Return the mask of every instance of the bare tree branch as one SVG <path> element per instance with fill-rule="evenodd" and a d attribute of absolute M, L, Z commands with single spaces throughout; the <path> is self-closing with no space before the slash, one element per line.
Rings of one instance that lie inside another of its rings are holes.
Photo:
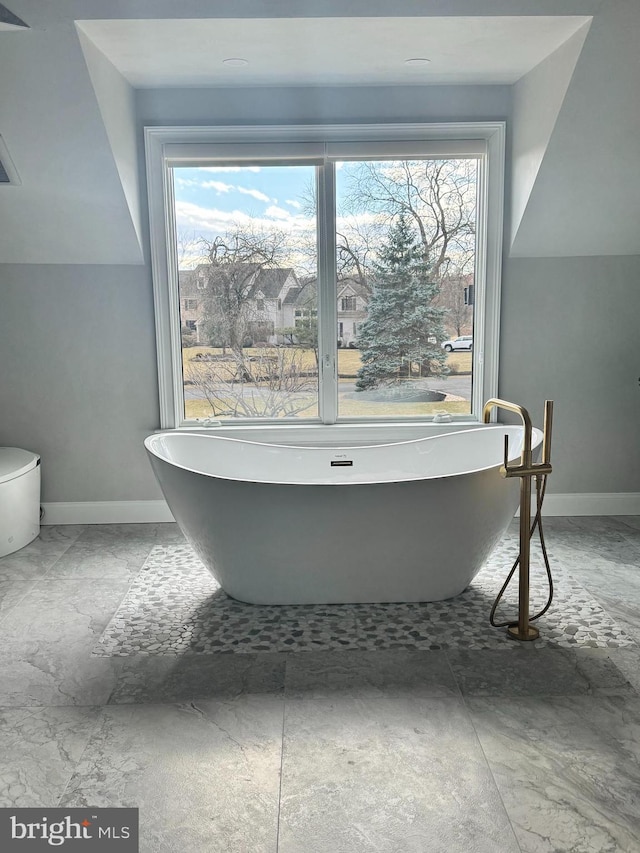
<path fill-rule="evenodd" d="M 192 359 L 185 370 L 187 382 L 208 401 L 214 417 L 290 417 L 317 407 L 317 370 L 310 369 L 305 365 L 304 349 L 269 347 L 252 356 L 238 360 L 233 353 Z"/>

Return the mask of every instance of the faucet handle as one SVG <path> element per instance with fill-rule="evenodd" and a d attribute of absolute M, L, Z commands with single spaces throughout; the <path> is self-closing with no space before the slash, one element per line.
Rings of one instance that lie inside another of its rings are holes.
<path fill-rule="evenodd" d="M 553 421 L 553 400 L 545 400 L 543 432 L 543 449 L 542 453 L 543 463 L 550 464 L 551 450 L 552 423 Z"/>
<path fill-rule="evenodd" d="M 509 436 L 505 432 L 504 439 L 504 460 L 501 472 L 503 476 L 507 477 L 509 470 L 508 458 L 509 440 Z"/>

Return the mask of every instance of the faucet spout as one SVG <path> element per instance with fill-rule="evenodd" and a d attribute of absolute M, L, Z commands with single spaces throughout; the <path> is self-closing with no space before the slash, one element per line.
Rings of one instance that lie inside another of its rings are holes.
<path fill-rule="evenodd" d="M 532 453 L 531 449 L 532 441 L 532 424 L 530 416 L 527 410 L 522 406 L 497 398 L 491 398 L 485 404 L 483 411 L 483 422 L 488 424 L 492 409 L 503 409 L 518 414 L 522 420 L 524 429 L 523 444 L 520 461 L 520 468 L 531 468 L 532 464 Z M 507 455 L 508 440 L 505 435 L 505 455 L 504 474 L 508 477 L 509 468 L 507 462 L 508 453 Z"/>

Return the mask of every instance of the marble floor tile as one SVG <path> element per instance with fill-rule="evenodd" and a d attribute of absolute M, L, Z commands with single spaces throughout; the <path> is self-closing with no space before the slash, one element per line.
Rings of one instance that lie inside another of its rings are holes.
<path fill-rule="evenodd" d="M 628 519 L 639 518 L 632 516 L 551 516 L 543 517 L 544 528 L 554 533 L 561 534 L 579 539 L 585 536 L 597 535 L 603 541 L 619 539 L 621 533 L 627 532 L 630 525 Z"/>
<path fill-rule="evenodd" d="M 118 658 L 96 659 L 78 644 L 49 649 L 47 642 L 7 641 L 0 644 L 0 707 L 15 707 L 73 705 L 99 705 L 106 704 L 116 685 L 121 664 Z"/>
<path fill-rule="evenodd" d="M 0 624 L 0 706 L 54 705 L 69 704 L 101 704 L 107 701 L 115 685 L 119 664 L 117 659 L 96 659 L 91 657 L 91 650 L 125 593 L 128 584 L 111 580 L 92 581 L 90 585 L 83 581 L 73 580 L 49 581 L 43 580 L 34 585 L 20 605 L 11 609 Z"/>
<path fill-rule="evenodd" d="M 638 853 L 640 843 L 640 700 L 617 697 L 576 696 L 570 697 L 502 699 L 473 697 L 467 700 L 471 716 L 523 853 L 604 853 Z"/>
<path fill-rule="evenodd" d="M 570 650 L 546 647 L 537 649 L 533 643 L 511 650 L 474 650 L 454 649 L 446 652 L 463 696 L 576 696 L 600 693 L 618 693 L 622 695 L 635 695 L 635 690 L 609 656 L 600 653 L 606 650 L 585 648 Z"/>
<path fill-rule="evenodd" d="M 640 695 L 640 646 L 635 648 L 617 650 L 612 654 L 612 658 L 619 669 Z"/>
<path fill-rule="evenodd" d="M 87 542 L 81 538 L 73 545 L 53 564 L 46 575 L 47 579 L 52 580 L 80 578 L 85 579 L 101 579 L 108 578 L 133 580 L 139 572 L 153 546 L 153 542 L 138 538 L 124 539 L 114 539 L 97 542 Z"/>
<path fill-rule="evenodd" d="M 640 514 L 635 516 L 615 516 L 616 520 L 631 527 L 636 531 L 640 531 Z"/>
<path fill-rule="evenodd" d="M 279 853 L 416 853 L 441 850 L 450 853 L 514 853 L 519 849 L 485 759 L 461 701 L 456 699 L 423 699 L 405 696 L 360 698 L 336 693 L 332 699 L 286 699 L 279 844 Z"/>
<path fill-rule="evenodd" d="M 594 584 L 593 595 L 605 611 L 636 644 L 640 645 L 640 599 L 634 594 L 621 595 L 617 589 L 612 592 L 609 587 L 606 592 L 597 591 Z"/>
<path fill-rule="evenodd" d="M 103 545 L 116 542 L 124 543 L 143 542 L 150 542 L 154 544 L 160 544 L 164 541 L 171 543 L 176 539 L 179 543 L 185 540 L 176 523 L 128 523 L 126 524 L 96 524 L 86 525 L 78 541 L 85 544 Z"/>
<path fill-rule="evenodd" d="M 170 523 L 159 523 L 155 525 L 156 531 L 156 537 L 157 544 L 185 544 L 185 538 L 183 533 L 175 522 Z"/>
<path fill-rule="evenodd" d="M 577 649 L 566 653 L 570 659 L 574 660 L 577 670 L 589 683 L 589 693 L 600 696 L 607 695 L 617 695 L 625 697 L 640 697 L 640 691 L 638 687 L 619 664 L 624 658 L 617 655 L 625 649 Z M 633 654 L 638 655 L 638 647 L 625 647 L 631 649 Z"/>
<path fill-rule="evenodd" d="M 640 548 L 640 516 L 610 516 L 597 519 L 601 525 L 600 530 L 606 531 L 608 525 L 610 525 L 620 534 L 638 548 Z"/>
<path fill-rule="evenodd" d="M 611 517 L 590 517 L 569 518 L 555 517 L 543 520 L 545 534 L 552 545 L 560 544 L 566 548 L 574 548 L 579 551 L 584 551 L 591 555 L 608 559 L 619 558 L 632 561 L 639 556 L 640 542 L 640 531 L 635 530 L 631 525 Z"/>
<path fill-rule="evenodd" d="M 23 600 L 35 584 L 35 580 L 14 580 L 8 581 L 0 580 L 0 621 L 17 605 Z"/>
<path fill-rule="evenodd" d="M 22 554 L 26 553 L 34 555 L 55 555 L 59 556 L 72 545 L 85 530 L 85 525 L 45 525 L 41 525 L 38 537 L 18 552 L 15 553 Z"/>
<path fill-rule="evenodd" d="M 167 611 L 148 608 L 142 598 L 132 613 L 123 608 L 142 553 L 184 550 L 184 537 L 175 524 L 46 526 L 32 545 L 0 560 L 0 806 L 125 805 L 140 807 L 143 853 L 446 853 L 640 853 L 640 517 L 544 519 L 549 549 L 558 565 L 557 609 L 566 597 L 588 627 L 591 604 L 628 635 L 625 648 L 553 647 L 549 625 L 544 626 L 547 645 L 506 642 L 493 648 L 468 649 L 469 596 L 462 596 L 447 625 L 436 625 L 454 638 L 444 652 L 392 647 L 409 610 L 403 605 L 369 614 L 375 643 L 357 646 L 353 626 L 369 628 L 361 607 L 315 610 L 276 608 L 254 623 L 255 607 L 232 602 L 219 613 L 221 648 L 192 649 L 187 641 L 167 655 L 151 647 L 185 624 L 180 596 L 190 599 L 181 582 L 154 592 Z M 127 629 L 138 620 L 147 633 L 145 655 L 128 648 L 124 656 L 100 656 L 101 641 L 120 615 Z M 196 614 L 198 624 L 218 611 L 209 597 Z M 517 521 L 510 531 L 505 554 L 517 549 Z M 325 645 L 350 635 L 357 648 Z M 280 766 L 282 757 L 284 713 L 284 753 L 280 811 Z M 378 632 L 393 629 L 380 649 Z M 283 632 L 283 619 L 297 634 Z"/>
<path fill-rule="evenodd" d="M 81 525 L 66 526 L 42 526 L 38 537 L 22 549 L 0 558 L 0 581 L 9 580 L 28 580 L 44 576 L 60 557 L 73 545 L 84 529 Z"/>
<path fill-rule="evenodd" d="M 88 745 L 60 804 L 66 807 L 137 807 L 140 811 L 140 853 L 242 853 L 276 853 L 283 708 L 283 697 L 255 695 L 174 705 L 110 706 L 103 710 L 101 723 Z"/>
<path fill-rule="evenodd" d="M 45 708 L 0 708 L 0 808 L 52 807 L 56 806 L 96 725 L 99 712 L 98 708 L 49 707 Z"/>
<path fill-rule="evenodd" d="M 459 690 L 445 654 L 441 651 L 389 650 L 374 651 L 328 651 L 293 654 L 287 656 L 286 681 L 286 698 L 322 698 L 345 692 L 352 696 L 366 697 L 411 695 L 421 697 L 459 697 Z"/>
<path fill-rule="evenodd" d="M 61 556 L 57 554 L 45 554 L 33 552 L 28 553 L 23 549 L 10 555 L 0 558 L 0 581 L 14 580 L 18 581 L 33 580 L 44 577 Z"/>
<path fill-rule="evenodd" d="M 634 601 L 640 608 L 640 551 L 635 555 L 602 556 L 596 553 L 561 545 L 554 549 L 554 553 L 561 564 L 577 582 L 594 595 L 602 594 Z"/>
<path fill-rule="evenodd" d="M 163 656 L 145 655 L 123 658 L 116 686 L 109 700 L 110 704 L 174 702 L 247 694 L 280 693 L 284 690 L 286 656 L 278 654 L 193 654 L 188 653 L 178 656 Z"/>
<path fill-rule="evenodd" d="M 8 614 L 0 627 L 0 647 L 5 640 L 32 642 L 37 641 L 46 642 L 52 647 L 57 646 L 64 647 L 67 642 L 74 644 L 80 640 L 90 649 L 102 632 L 120 603 L 128 587 L 127 581 L 108 579 L 99 580 L 93 579 L 88 583 L 81 579 L 69 579 L 57 580 L 43 579 L 34 585 L 18 612 L 14 611 Z"/>

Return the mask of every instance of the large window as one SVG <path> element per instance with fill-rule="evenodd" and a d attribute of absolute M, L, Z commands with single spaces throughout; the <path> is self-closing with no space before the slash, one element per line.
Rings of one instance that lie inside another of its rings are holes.
<path fill-rule="evenodd" d="M 213 422 L 232 425 L 413 423 L 478 420 L 483 401 L 496 392 L 504 129 L 502 124 L 451 126 L 408 125 L 351 127 L 227 128 L 147 128 L 146 137 L 163 429 Z"/>

